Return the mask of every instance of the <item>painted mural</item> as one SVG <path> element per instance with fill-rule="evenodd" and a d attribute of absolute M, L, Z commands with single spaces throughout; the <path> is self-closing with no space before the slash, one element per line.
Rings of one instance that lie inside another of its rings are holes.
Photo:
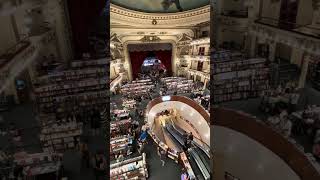
<path fill-rule="evenodd" d="M 110 2 L 114 4 L 125 8 L 142 12 L 155 13 L 172 13 L 190 10 L 209 5 L 210 0 L 110 0 Z"/>

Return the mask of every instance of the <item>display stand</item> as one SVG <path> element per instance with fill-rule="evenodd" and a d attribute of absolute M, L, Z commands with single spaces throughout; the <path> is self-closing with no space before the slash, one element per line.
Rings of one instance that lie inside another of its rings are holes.
<path fill-rule="evenodd" d="M 150 136 L 157 145 L 159 147 L 166 152 L 167 152 L 167 156 L 171 159 L 175 161 L 177 163 L 178 163 L 179 155 L 180 154 L 176 151 L 170 148 L 164 143 L 160 140 L 159 139 L 154 133 L 149 131 L 149 134 Z"/>
<path fill-rule="evenodd" d="M 126 84 L 121 87 L 121 92 L 126 95 L 140 96 L 143 95 L 148 94 L 152 88 L 153 89 L 155 87 L 151 80 L 152 79 L 145 79 L 141 80 L 136 80 Z"/>
<path fill-rule="evenodd" d="M 180 152 L 180 158 L 184 167 L 186 170 L 189 176 L 189 179 L 191 180 L 195 180 L 196 178 L 196 177 L 193 171 L 189 161 L 185 153 L 186 152 L 182 152 L 181 154 Z"/>
<path fill-rule="evenodd" d="M 126 180 L 133 179 L 146 180 L 148 177 L 148 173 L 146 159 L 146 154 L 144 153 L 140 156 L 133 158 L 120 162 L 113 164 L 110 165 L 110 179 L 113 180 L 117 180 L 121 179 Z"/>
<path fill-rule="evenodd" d="M 39 176 L 47 174 L 52 174 L 55 178 L 57 180 L 59 179 L 61 167 L 61 159 L 62 155 L 61 154 L 51 153 L 44 153 L 28 154 L 23 152 L 21 153 L 15 154 L 14 157 L 15 158 L 14 162 L 21 166 L 23 166 L 23 173 L 25 177 L 26 180 L 32 179 L 36 179 L 37 176 Z"/>
<path fill-rule="evenodd" d="M 110 122 L 110 136 L 112 137 L 116 137 L 120 135 L 124 135 L 123 134 L 122 130 L 126 130 L 130 127 L 132 120 L 131 118 L 128 119 L 118 120 Z"/>
<path fill-rule="evenodd" d="M 122 135 L 124 136 L 121 136 L 113 138 L 110 139 L 110 157 L 114 157 L 112 156 L 117 155 L 121 154 L 125 156 L 126 156 L 131 152 L 131 148 L 133 141 L 132 137 L 126 135 Z"/>
<path fill-rule="evenodd" d="M 66 123 L 58 125 L 59 124 L 51 124 L 42 128 L 40 136 L 40 141 L 42 142 L 44 151 L 47 152 L 52 152 L 63 151 L 67 149 L 74 148 L 77 144 L 75 143 L 80 142 L 80 136 L 82 133 L 82 123 L 70 122 L 71 123 Z"/>
<path fill-rule="evenodd" d="M 176 92 L 177 93 L 181 94 L 184 93 L 188 93 L 192 91 L 194 85 L 193 80 L 189 80 L 185 78 L 181 77 L 169 77 L 165 78 L 162 78 L 161 80 L 165 85 L 167 89 L 168 94 L 172 94 Z"/>
<path fill-rule="evenodd" d="M 133 99 L 127 99 L 123 100 L 122 106 L 125 108 L 130 109 L 131 109 L 135 108 L 136 104 L 136 101 Z"/>

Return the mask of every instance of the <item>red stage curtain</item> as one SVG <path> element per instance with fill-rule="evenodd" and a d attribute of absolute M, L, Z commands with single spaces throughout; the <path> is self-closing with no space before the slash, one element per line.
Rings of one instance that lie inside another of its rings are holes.
<path fill-rule="evenodd" d="M 172 76 L 172 51 L 170 50 L 165 50 L 163 51 L 156 51 L 155 54 L 157 58 L 161 60 L 162 64 L 163 63 L 167 70 L 167 74 L 168 76 Z"/>
<path fill-rule="evenodd" d="M 130 52 L 129 51 L 132 68 L 133 79 L 135 79 L 138 77 L 138 73 L 140 72 L 143 62 L 147 57 L 150 52 L 148 51 L 140 51 L 138 52 Z M 153 51 L 157 58 L 161 60 L 161 61 L 165 66 L 167 70 L 167 73 L 170 77 L 172 74 L 172 67 L 171 63 L 172 51 L 170 50 L 166 50 L 162 51 Z"/>
<path fill-rule="evenodd" d="M 75 54 L 76 58 L 81 58 L 82 54 L 85 53 L 90 52 L 89 40 L 88 38 L 90 26 L 93 26 L 94 24 L 95 19 L 97 19 L 105 6 L 106 6 L 107 1 L 105 0 L 68 0 L 68 6 L 69 12 L 70 22 L 72 29 L 73 38 Z"/>

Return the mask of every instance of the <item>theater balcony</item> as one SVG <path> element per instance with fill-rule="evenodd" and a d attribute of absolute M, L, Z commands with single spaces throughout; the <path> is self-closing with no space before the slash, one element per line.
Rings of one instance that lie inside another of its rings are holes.
<path fill-rule="evenodd" d="M 271 128 L 266 126 L 258 119 L 250 115 L 240 112 L 228 109 L 218 108 L 214 108 L 213 112 L 214 116 L 213 125 L 213 134 L 214 140 L 211 144 L 214 149 L 214 179 L 220 179 L 227 175 L 231 175 L 240 179 L 254 180 L 258 179 L 263 180 L 281 180 L 285 179 L 296 180 L 316 180 L 320 178 L 319 170 L 320 170 L 319 166 L 310 154 L 306 154 L 303 149 L 292 139 L 286 138 Z"/>

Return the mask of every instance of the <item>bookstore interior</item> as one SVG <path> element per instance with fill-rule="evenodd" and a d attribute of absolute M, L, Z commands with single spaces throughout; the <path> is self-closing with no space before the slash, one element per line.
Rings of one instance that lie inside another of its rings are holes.
<path fill-rule="evenodd" d="M 0 5 L 0 20 L 4 24 L 0 31 L 0 180 L 16 179 L 63 180 L 114 179 L 161 180 L 166 179 L 213 180 L 320 180 L 320 0 L 169 0 L 106 0 L 96 1 L 86 0 L 1 0 Z"/>
<path fill-rule="evenodd" d="M 148 2 L 143 0 L 139 3 L 128 0 L 124 1 L 112 0 L 110 7 L 110 50 L 111 54 L 110 71 L 110 88 L 111 92 L 110 99 L 110 179 L 179 179 L 181 175 L 188 175 L 189 179 L 209 180 L 211 176 L 210 155 L 210 89 L 209 85 L 210 79 L 210 40 L 209 36 L 210 24 L 210 8 L 209 1 L 205 0 L 190 2 L 182 1 L 168 2 L 168 7 L 160 1 L 154 1 L 153 6 Z"/>

